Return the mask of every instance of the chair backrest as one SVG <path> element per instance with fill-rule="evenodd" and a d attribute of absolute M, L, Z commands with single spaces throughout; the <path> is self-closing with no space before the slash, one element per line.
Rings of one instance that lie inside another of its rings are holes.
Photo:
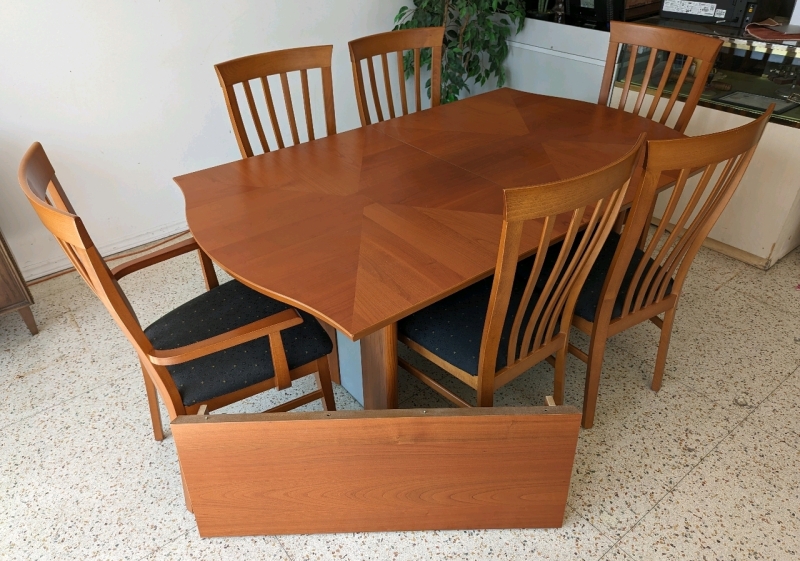
<path fill-rule="evenodd" d="M 147 357 L 154 349 L 144 333 L 130 303 L 93 243 L 80 218 L 76 214 L 56 176 L 55 170 L 39 142 L 32 145 L 25 154 L 19 167 L 18 178 L 20 186 L 42 223 L 54 236 L 80 275 L 105 306 L 123 332 L 133 345 L 143 363 L 148 369 L 163 397 L 172 399 L 172 403 L 164 399 L 172 417 L 175 404 L 182 408 L 182 403 L 178 390 L 165 368 L 151 364 Z"/>
<path fill-rule="evenodd" d="M 576 300 L 588 273 L 613 226 L 637 163 L 644 155 L 644 133 L 629 152 L 618 160 L 599 170 L 571 179 L 540 185 L 505 190 L 504 220 L 490 303 L 484 328 L 479 363 L 479 374 L 494 372 L 498 352 L 507 353 L 507 365 L 511 366 L 537 353 L 549 356 L 558 350 L 552 347 L 564 345 Z M 537 253 L 517 309 L 509 310 L 510 297 L 515 279 L 521 237 L 526 221 L 536 220 L 541 230 Z M 566 222 L 567 230 L 555 263 L 544 284 L 539 281 L 556 224 L 561 228 Z M 515 313 L 507 348 L 498 348 L 508 311 Z M 478 384 L 494 384 L 494 376 L 485 376 Z M 529 311 L 531 299 L 543 284 L 541 292 L 537 294 L 533 310 Z M 583 236 L 577 235 L 585 224 Z"/>
<path fill-rule="evenodd" d="M 421 111 L 421 49 L 432 48 L 430 88 L 431 94 L 431 106 L 440 105 L 442 49 L 444 34 L 444 27 L 432 27 L 392 31 L 361 38 L 349 42 L 350 55 L 352 63 L 356 95 L 362 126 L 372 123 L 367 97 L 362 64 L 365 59 L 369 78 L 372 102 L 378 122 L 383 121 L 384 115 L 372 57 L 380 56 L 383 79 L 383 87 L 389 118 L 395 118 L 397 114 L 391 84 L 387 54 L 395 52 L 400 102 L 400 115 L 409 114 L 405 77 L 404 51 L 413 51 L 414 69 L 414 87 L 416 111 Z"/>
<path fill-rule="evenodd" d="M 308 70 L 321 69 L 326 133 L 331 136 L 336 133 L 334 102 L 331 67 L 332 45 L 291 49 L 262 53 L 235 59 L 214 65 L 225 96 L 227 107 L 242 157 L 250 157 L 254 155 L 240 108 L 235 86 L 241 84 L 257 137 L 264 153 L 271 151 L 258 110 L 250 82 L 254 80 L 260 81 L 274 137 L 273 144 L 279 149 L 285 147 L 284 137 L 281 130 L 268 78 L 278 74 L 293 144 L 299 144 L 300 140 L 288 74 L 297 71 L 300 75 L 307 140 L 315 139 L 309 88 Z"/>
<path fill-rule="evenodd" d="M 684 132 L 699 100 L 722 43 L 720 39 L 689 32 L 661 27 L 612 21 L 608 53 L 598 101 L 599 105 L 608 105 L 613 92 L 615 68 L 618 59 L 621 65 L 627 49 L 627 70 L 617 108 L 624 109 L 627 102 L 639 50 L 650 50 L 633 113 L 640 114 L 647 91 L 653 95 L 646 117 L 666 125 L 684 83 L 692 82 L 692 86 L 674 128 L 680 132 Z M 673 89 L 665 105 L 661 103 L 666 84 L 674 78 Z M 684 63 L 676 77 L 672 69 L 679 54 Z M 654 92 L 650 82 L 658 77 L 658 84 Z M 652 73 L 657 65 L 660 70 L 660 78 Z M 664 105 L 660 117 L 655 116 L 660 105 Z M 694 62 L 695 68 L 693 76 L 688 75 Z"/>
<path fill-rule="evenodd" d="M 609 321 L 618 294 L 624 281 L 628 288 L 620 319 L 662 301 L 667 294 L 679 295 L 687 273 L 697 252 L 738 186 L 752 158 L 772 111 L 771 106 L 762 116 L 747 125 L 719 133 L 681 139 L 648 142 L 647 159 L 642 186 L 624 226 L 623 232 L 601 294 L 595 321 Z M 649 238 L 650 228 L 658 195 L 659 178 L 666 172 L 678 175 L 655 233 Z M 645 252 L 631 277 L 628 270 L 636 248 Z M 699 175 L 696 187 L 686 189 L 690 176 Z M 682 211 L 678 212 L 680 199 L 688 201 Z"/>

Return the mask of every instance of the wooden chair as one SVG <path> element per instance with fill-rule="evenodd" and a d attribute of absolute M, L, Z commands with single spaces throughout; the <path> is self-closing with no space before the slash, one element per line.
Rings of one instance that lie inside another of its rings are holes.
<path fill-rule="evenodd" d="M 196 413 L 202 407 L 211 411 L 273 388 L 284 389 L 290 387 L 293 380 L 316 373 L 319 389 L 281 405 L 270 411 L 286 411 L 321 398 L 326 409 L 334 410 L 335 406 L 327 359 L 332 347 L 329 337 L 313 317 L 258 293 L 235 281 L 219 285 L 207 258 L 201 254 L 209 290 L 164 316 L 143 330 L 118 282 L 123 277 L 138 270 L 200 248 L 193 239 L 183 241 L 110 270 L 98 252 L 82 223 L 69 202 L 41 145 L 35 142 L 24 155 L 19 170 L 20 186 L 43 223 L 55 237 L 81 276 L 106 307 L 138 354 L 142 367 L 155 438 L 162 441 L 163 435 L 155 388 L 160 393 L 172 421 L 179 415 Z"/>
<path fill-rule="evenodd" d="M 555 371 L 554 396 L 557 404 L 563 403 L 566 355 L 572 310 L 581 287 L 616 218 L 638 158 L 643 155 L 644 138 L 643 134 L 631 151 L 617 161 L 597 171 L 574 178 L 547 184 L 505 190 L 504 215 L 495 274 L 398 322 L 398 336 L 407 346 L 477 391 L 477 405 L 493 406 L 493 392 L 542 360 L 554 361 Z M 535 257 L 517 263 L 524 222 L 533 220 L 540 230 L 538 250 Z M 399 359 L 400 366 L 458 406 L 469 407 L 468 403 L 403 359 Z M 548 251 L 557 222 L 560 229 L 569 224 L 558 252 Z M 549 274 L 541 275 L 545 261 L 552 261 Z M 579 237 L 578 233 L 585 224 L 585 234 Z"/>
<path fill-rule="evenodd" d="M 235 89 L 236 84 L 241 84 L 256 133 L 262 149 L 265 153 L 270 151 L 269 145 L 250 84 L 253 79 L 260 81 L 274 137 L 274 144 L 279 149 L 285 145 L 268 79 L 269 76 L 279 75 L 292 141 L 295 145 L 301 143 L 289 83 L 288 73 L 298 71 L 300 75 L 307 140 L 315 140 L 315 135 L 309 89 L 308 70 L 321 69 L 326 133 L 331 136 L 336 133 L 334 102 L 331 67 L 332 46 L 327 45 L 268 52 L 244 57 L 217 64 L 215 68 L 223 91 L 235 135 L 243 158 L 250 157 L 254 155 L 244 122 Z"/>
<path fill-rule="evenodd" d="M 372 123 L 366 92 L 362 67 L 362 61 L 366 59 L 373 105 L 378 122 L 385 121 L 372 57 L 380 56 L 383 79 L 383 86 L 389 118 L 395 118 L 397 114 L 391 86 L 387 53 L 395 53 L 400 99 L 400 116 L 409 114 L 404 67 L 404 51 L 414 50 L 414 86 L 416 111 L 421 111 L 421 48 L 432 48 L 431 81 L 431 107 L 440 105 L 441 85 L 441 64 L 444 27 L 432 27 L 392 31 L 361 38 L 349 42 L 350 55 L 352 64 L 357 101 L 362 127 Z"/>
<path fill-rule="evenodd" d="M 591 337 L 587 354 L 570 344 L 569 350 L 587 364 L 583 412 L 583 426 L 590 429 L 593 424 L 604 352 L 607 338 L 648 319 L 662 330 L 651 388 L 657 392 L 661 385 L 673 323 L 685 277 L 697 252 L 733 194 L 746 170 L 772 112 L 772 107 L 754 122 L 733 130 L 692 138 L 648 142 L 647 159 L 642 185 L 620 235 L 612 233 L 607 240 L 584 285 L 575 307 L 573 325 Z M 678 178 L 653 236 L 648 240 L 661 173 L 678 171 Z M 702 172 L 696 187 L 686 187 L 691 174 Z M 677 213 L 678 203 L 682 196 L 689 199 L 683 210 Z M 663 320 L 657 317 L 664 312 Z"/>
<path fill-rule="evenodd" d="M 649 48 L 650 52 L 642 81 L 632 112 L 639 115 L 647 92 L 654 96 L 646 113 L 647 119 L 657 119 L 656 114 L 666 86 L 672 75 L 673 64 L 679 54 L 686 58 L 673 86 L 672 92 L 661 112 L 659 123 L 666 124 L 674 107 L 683 84 L 692 82 L 691 88 L 674 128 L 680 132 L 684 132 L 703 92 L 708 76 L 723 42 L 719 39 L 684 31 L 654 26 L 611 21 L 610 41 L 598 103 L 607 106 L 612 95 L 617 61 L 622 62 L 626 50 L 628 63 L 618 107 L 624 110 L 628 98 L 635 65 L 631 63 L 640 48 Z M 662 64 L 660 78 L 652 73 L 659 57 Z M 688 75 L 693 62 L 697 64 L 693 76 Z M 658 78 L 658 84 L 654 91 L 650 81 Z"/>

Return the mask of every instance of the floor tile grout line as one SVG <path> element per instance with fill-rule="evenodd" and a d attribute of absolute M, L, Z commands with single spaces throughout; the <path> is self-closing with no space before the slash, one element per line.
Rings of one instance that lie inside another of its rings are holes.
<path fill-rule="evenodd" d="M 744 417 L 724 436 L 693 466 L 645 513 L 613 544 L 626 554 L 631 556 L 619 543 L 631 532 L 667 497 L 676 490 L 683 480 L 694 472 L 706 458 L 716 451 L 722 443 L 726 441 L 737 429 L 744 425 L 748 418 L 786 382 L 791 377 L 800 370 L 800 366 L 793 371 L 779 384 Z M 764 432 L 757 427 L 753 427 L 760 432 Z"/>
<path fill-rule="evenodd" d="M 161 545 L 157 547 L 153 550 L 136 559 L 135 561 L 143 561 L 151 558 L 160 551 L 169 545 L 175 542 L 183 536 L 187 536 L 191 529 L 188 529 L 183 532 L 178 534 L 171 539 L 168 540 Z"/>
<path fill-rule="evenodd" d="M 290 555 L 283 542 L 280 536 L 274 536 L 275 539 L 281 549 L 289 560 L 290 561 L 294 561 L 294 556 Z"/>
<path fill-rule="evenodd" d="M 5 430 L 22 422 L 30 419 L 57 407 L 73 401 L 80 397 L 81 397 L 104 386 L 109 385 L 114 383 L 114 381 L 106 381 L 90 388 L 69 398 L 57 402 L 45 408 L 37 410 L 23 417 L 21 417 L 11 422 L 4 423 L 0 432 L 5 432 Z"/>

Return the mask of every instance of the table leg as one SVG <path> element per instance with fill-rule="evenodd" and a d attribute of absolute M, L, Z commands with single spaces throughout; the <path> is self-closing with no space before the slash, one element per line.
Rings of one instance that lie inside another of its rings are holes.
<path fill-rule="evenodd" d="M 397 325 L 393 323 L 361 339 L 361 358 L 364 404 L 365 409 L 392 409 L 398 407 L 397 384 Z"/>

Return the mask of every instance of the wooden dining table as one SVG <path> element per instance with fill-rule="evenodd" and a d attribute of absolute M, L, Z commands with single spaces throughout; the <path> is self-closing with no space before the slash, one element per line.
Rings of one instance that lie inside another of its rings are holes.
<path fill-rule="evenodd" d="M 223 269 L 249 287 L 308 312 L 360 344 L 364 406 L 368 409 L 397 408 L 397 321 L 489 275 L 495 270 L 503 213 L 503 190 L 570 178 L 607 165 L 628 151 L 642 132 L 650 139 L 674 139 L 684 135 L 653 121 L 620 110 L 579 101 L 545 96 L 504 88 L 445 105 L 174 178 L 185 196 L 187 223 L 199 246 Z M 532 254 L 539 240 L 532 227 L 521 243 L 520 258 Z M 564 231 L 553 233 L 553 244 L 563 237 Z"/>

